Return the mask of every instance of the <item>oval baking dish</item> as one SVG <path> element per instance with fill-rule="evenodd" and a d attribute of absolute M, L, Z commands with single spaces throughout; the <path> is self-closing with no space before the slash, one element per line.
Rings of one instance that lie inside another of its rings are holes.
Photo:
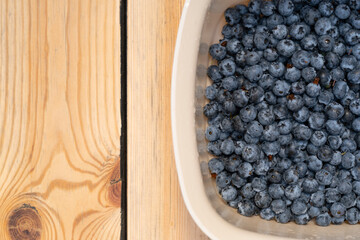
<path fill-rule="evenodd" d="M 205 71 L 211 62 L 208 52 L 209 45 L 217 42 L 221 37 L 221 29 L 225 22 L 223 12 L 229 7 L 241 3 L 247 3 L 247 1 L 225 0 L 188 0 L 185 4 L 178 32 L 173 67 L 171 97 L 172 130 L 176 163 L 179 180 L 184 201 L 191 215 L 200 228 L 212 239 L 242 239 L 246 240 L 289 239 L 325 239 L 329 240 L 360 239 L 360 224 L 356 225 L 344 224 L 340 226 L 319 227 L 312 223 L 304 226 L 293 223 L 281 224 L 271 221 L 266 221 L 257 216 L 249 218 L 242 216 L 224 202 L 218 195 L 215 184 L 208 170 L 207 163 L 211 156 L 207 151 L 207 145 L 204 135 L 206 124 L 206 119 L 203 115 L 202 110 L 206 102 L 204 91 L 209 82 Z"/>

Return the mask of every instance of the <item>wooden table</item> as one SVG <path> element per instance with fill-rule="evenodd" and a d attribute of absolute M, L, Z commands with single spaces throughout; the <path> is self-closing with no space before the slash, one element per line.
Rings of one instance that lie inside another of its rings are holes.
<path fill-rule="evenodd" d="M 120 63 L 120 33 L 119 14 L 120 0 L 0 0 L 0 195 L 0 240 L 116 240 L 120 239 L 120 192 L 121 188 L 120 169 Z"/>
<path fill-rule="evenodd" d="M 173 55 L 178 25 L 185 0 L 128 0 L 128 50 L 127 54 L 128 102 L 128 116 L 127 120 L 128 130 L 128 161 L 127 165 L 128 173 L 127 179 L 128 191 L 127 213 L 128 239 L 134 240 L 141 239 L 161 240 L 180 239 L 190 240 L 207 238 L 195 224 L 187 211 L 180 192 L 174 159 L 172 143 L 170 116 L 170 92 Z"/>

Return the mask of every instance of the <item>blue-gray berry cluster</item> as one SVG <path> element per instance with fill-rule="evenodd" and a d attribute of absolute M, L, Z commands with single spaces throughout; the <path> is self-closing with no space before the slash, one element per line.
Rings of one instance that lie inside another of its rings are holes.
<path fill-rule="evenodd" d="M 344 223 L 355 224 L 360 221 L 360 37 L 360 0 L 252 0 L 248 6 L 238 5 L 225 11 L 226 25 L 222 28 L 223 39 L 209 47 L 210 56 L 218 63 L 209 67 L 207 73 L 212 82 L 206 89 L 206 98 L 210 100 L 204 107 L 204 113 L 208 120 L 208 126 L 205 133 L 208 144 L 208 150 L 214 157 L 208 163 L 209 169 L 216 182 L 221 197 L 232 207 L 237 208 L 238 212 L 245 216 L 259 215 L 262 219 L 286 223 L 290 221 L 303 225 L 314 219 L 317 225 L 325 226 Z"/>

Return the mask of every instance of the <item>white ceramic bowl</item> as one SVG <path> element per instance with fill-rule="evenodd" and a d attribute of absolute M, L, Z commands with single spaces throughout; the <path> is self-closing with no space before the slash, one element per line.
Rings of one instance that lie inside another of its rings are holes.
<path fill-rule="evenodd" d="M 271 221 L 266 221 L 257 216 L 249 218 L 242 216 L 224 202 L 217 193 L 215 184 L 208 171 L 207 163 L 211 156 L 207 152 L 207 145 L 204 135 L 206 120 L 201 111 L 206 102 L 204 95 L 204 89 L 210 83 L 206 75 L 206 69 L 212 61 L 208 54 L 208 49 L 211 44 L 217 43 L 221 36 L 221 29 L 225 22 L 222 14 L 228 7 L 241 3 L 247 3 L 247 1 L 225 0 L 188 0 L 185 4 L 178 32 L 173 67 L 171 97 L 172 130 L 176 163 L 180 185 L 185 203 L 191 215 L 200 228 L 212 239 L 276 240 L 285 239 L 322 239 L 331 240 L 360 239 L 360 225 L 353 225 L 343 224 L 339 226 L 320 227 L 311 222 L 304 227 L 293 223 L 281 224 Z"/>

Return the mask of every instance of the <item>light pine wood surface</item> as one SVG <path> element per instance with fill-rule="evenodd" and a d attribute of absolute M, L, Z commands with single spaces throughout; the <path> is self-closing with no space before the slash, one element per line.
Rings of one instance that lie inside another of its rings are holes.
<path fill-rule="evenodd" d="M 170 117 L 170 92 L 173 55 L 179 21 L 185 0 L 130 0 L 128 4 L 128 239 L 135 240 L 143 239 L 158 240 L 169 240 L 173 239 L 186 240 L 208 239 L 195 224 L 184 205 L 179 186 L 173 154 Z"/>
<path fill-rule="evenodd" d="M 92 240 L 120 240 L 120 141 L 120 36 L 119 13 L 120 0 L 0 0 L 0 188 L 0 240 Z"/>

